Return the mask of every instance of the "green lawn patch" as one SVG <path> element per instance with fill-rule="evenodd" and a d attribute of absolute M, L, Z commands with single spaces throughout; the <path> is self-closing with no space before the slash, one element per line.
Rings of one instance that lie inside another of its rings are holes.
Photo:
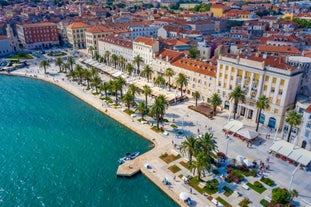
<path fill-rule="evenodd" d="M 227 198 L 228 197 L 231 195 L 232 195 L 233 192 L 234 191 L 229 188 L 230 187 L 224 186 L 222 189 L 225 191 L 224 194 Z"/>
<path fill-rule="evenodd" d="M 33 59 L 33 58 L 30 54 L 26 53 L 22 53 L 15 55 L 5 59 L 9 60 L 24 59 Z"/>
<path fill-rule="evenodd" d="M 173 165 L 168 168 L 171 172 L 175 173 L 181 170 L 178 166 L 174 165 Z"/>
<path fill-rule="evenodd" d="M 183 175 L 181 174 L 179 175 L 177 176 L 182 179 Z"/>
<path fill-rule="evenodd" d="M 172 162 L 182 157 L 180 155 L 176 156 L 171 154 L 165 153 L 161 155 L 160 158 L 161 159 L 165 162 L 168 163 Z"/>
<path fill-rule="evenodd" d="M 67 55 L 67 53 L 63 52 L 52 52 L 48 53 L 48 56 L 55 57 L 59 57 Z"/>
<path fill-rule="evenodd" d="M 131 110 L 126 109 L 123 111 L 129 115 L 133 114 L 135 112 Z"/>
<path fill-rule="evenodd" d="M 216 200 L 220 202 L 224 207 L 232 207 L 229 203 L 220 197 L 217 197 Z"/>
<path fill-rule="evenodd" d="M 202 194 L 206 193 L 210 195 L 216 193 L 218 190 L 218 188 L 214 189 L 210 189 L 205 186 L 204 188 L 200 188 L 199 186 L 200 182 L 197 177 L 194 177 L 188 180 L 189 187 L 190 186 L 200 193 L 201 194 Z M 213 182 L 213 180 L 210 180 L 210 182 Z"/>
<path fill-rule="evenodd" d="M 250 200 L 247 198 L 245 198 L 239 202 L 239 206 L 244 207 L 248 207 L 248 204 L 250 204 Z"/>
<path fill-rule="evenodd" d="M 173 124 L 169 125 L 174 129 L 178 128 L 177 125 Z"/>
<path fill-rule="evenodd" d="M 136 120 L 140 122 L 143 121 L 147 121 L 145 119 L 139 118 Z"/>
<path fill-rule="evenodd" d="M 155 126 L 151 127 L 152 130 L 158 133 L 163 133 L 164 132 L 163 128 L 159 128 L 158 130 L 157 126 Z"/>
<path fill-rule="evenodd" d="M 189 170 L 190 168 L 190 166 L 188 162 L 181 161 L 180 164 L 184 167 Z"/>
<path fill-rule="evenodd" d="M 275 183 L 272 179 L 268 178 L 262 178 L 259 180 L 269 186 L 273 186 Z"/>
<path fill-rule="evenodd" d="M 219 182 L 215 179 L 211 179 L 213 180 L 208 180 L 206 183 L 206 187 L 205 185 L 204 189 L 207 193 L 211 195 L 212 194 L 216 194 L 214 193 L 218 192 L 218 188 Z"/>
<path fill-rule="evenodd" d="M 218 175 L 219 173 L 220 172 L 216 169 L 213 169 L 212 172 L 213 174 Z"/>
<path fill-rule="evenodd" d="M 260 194 L 262 194 L 266 189 L 263 185 L 262 187 L 256 186 L 256 183 L 255 185 L 256 182 L 260 183 L 257 181 L 256 180 L 254 184 L 252 184 L 248 182 L 249 183 L 245 184 L 255 191 Z"/>
<path fill-rule="evenodd" d="M 261 201 L 260 199 L 260 204 L 265 207 L 267 207 L 269 203 L 267 200 L 263 199 Z"/>

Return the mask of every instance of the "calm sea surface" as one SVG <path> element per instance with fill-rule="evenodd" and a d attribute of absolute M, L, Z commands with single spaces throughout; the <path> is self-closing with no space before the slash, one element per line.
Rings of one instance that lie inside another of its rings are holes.
<path fill-rule="evenodd" d="M 172 206 L 178 206 L 167 197 L 146 178 L 142 174 L 130 179 L 116 177 L 116 172 L 118 165 L 117 160 L 127 152 L 139 151 L 144 152 L 152 148 L 151 143 L 119 124 L 63 90 L 50 84 L 35 80 L 18 77 L 0 76 L 0 201 L 0 206 L 109 206 L 140 207 L 157 206 L 161 207 Z"/>

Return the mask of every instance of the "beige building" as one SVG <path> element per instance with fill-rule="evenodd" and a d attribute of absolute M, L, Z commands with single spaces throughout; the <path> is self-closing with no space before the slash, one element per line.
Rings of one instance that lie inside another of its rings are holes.
<path fill-rule="evenodd" d="M 98 52 L 98 40 L 103 38 L 109 35 L 109 34 L 113 34 L 113 30 L 109 29 L 106 27 L 102 25 L 96 25 L 89 28 L 85 31 L 86 43 L 86 47 L 87 49 L 91 47 L 92 46 L 96 52 L 97 50 Z"/>
<path fill-rule="evenodd" d="M 159 41 L 153 38 L 138 36 L 133 42 L 133 57 L 135 57 L 138 55 L 143 58 L 144 64 L 150 65 L 152 61 L 153 55 L 153 53 L 158 52 L 159 52 Z"/>
<path fill-rule="evenodd" d="M 255 104 L 256 101 L 262 94 L 269 98 L 270 104 L 269 109 L 262 111 L 259 119 L 261 123 L 266 125 L 269 127 L 282 129 L 285 117 L 285 113 L 289 110 L 294 108 L 295 99 L 298 92 L 303 72 L 303 69 L 291 66 L 287 63 L 285 58 L 281 57 L 260 55 L 259 54 L 237 55 L 227 54 L 227 55 L 219 57 L 217 67 L 216 87 L 217 93 L 223 98 L 223 107 L 233 112 L 233 102 L 228 100 L 230 92 L 237 86 L 241 86 L 246 93 L 246 103 L 239 103 L 237 111 L 237 115 L 256 121 L 257 111 Z"/>
<path fill-rule="evenodd" d="M 78 48 L 86 48 L 86 43 L 85 32 L 90 26 L 87 24 L 83 22 L 75 22 L 67 26 L 67 35 L 69 43 L 72 44 L 73 47 Z"/>

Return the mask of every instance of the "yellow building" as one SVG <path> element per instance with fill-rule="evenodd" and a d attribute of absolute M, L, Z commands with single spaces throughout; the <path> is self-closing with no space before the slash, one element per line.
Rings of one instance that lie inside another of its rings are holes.
<path fill-rule="evenodd" d="M 214 17 L 223 17 L 223 15 L 226 9 L 226 5 L 217 3 L 212 5 L 210 10 L 213 14 Z"/>

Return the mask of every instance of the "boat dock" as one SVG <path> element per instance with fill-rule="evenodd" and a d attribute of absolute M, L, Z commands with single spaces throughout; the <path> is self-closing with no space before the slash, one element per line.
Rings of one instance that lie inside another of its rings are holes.
<path fill-rule="evenodd" d="M 123 164 L 119 165 L 117 172 L 117 176 L 124 177 L 131 177 L 140 172 L 140 170 L 141 166 L 138 158 L 137 158 L 133 160 L 126 161 Z"/>

